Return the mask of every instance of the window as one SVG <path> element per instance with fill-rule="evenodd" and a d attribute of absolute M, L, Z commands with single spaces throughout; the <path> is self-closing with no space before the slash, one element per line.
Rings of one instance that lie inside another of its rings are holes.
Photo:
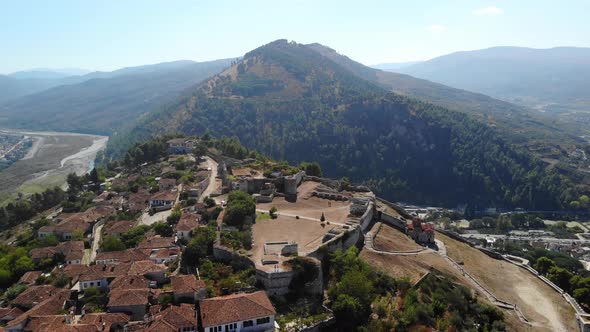
<path fill-rule="evenodd" d="M 260 318 L 256 320 L 256 324 L 258 325 L 262 324 L 266 324 L 270 322 L 270 317 L 266 317 L 264 318 Z"/>
<path fill-rule="evenodd" d="M 243 325 L 244 328 L 253 326 L 254 324 L 255 323 L 251 320 L 247 320 L 249 321 L 245 321 L 244 320 Z"/>
<path fill-rule="evenodd" d="M 90 287 L 93 287 L 94 286 L 94 282 L 90 282 Z"/>

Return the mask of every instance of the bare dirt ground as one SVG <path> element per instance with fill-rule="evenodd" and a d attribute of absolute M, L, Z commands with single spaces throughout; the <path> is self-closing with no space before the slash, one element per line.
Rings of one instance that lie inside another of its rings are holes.
<path fill-rule="evenodd" d="M 374 249 L 384 251 L 408 251 L 421 249 L 425 248 L 418 244 L 414 241 L 408 236 L 388 225 L 382 224 L 381 228 L 375 237 L 373 244 Z"/>
<path fill-rule="evenodd" d="M 505 261 L 493 259 L 466 244 L 453 240 L 437 232 L 436 237 L 444 242 L 449 256 L 458 262 L 463 262 L 466 270 L 482 283 L 500 299 L 513 303 L 520 307 L 527 318 L 532 321 L 546 327 L 548 331 L 572 331 L 577 330 L 574 311 L 569 305 L 558 293 L 527 271 Z"/>
<path fill-rule="evenodd" d="M 253 246 L 252 251 L 253 255 L 252 259 L 259 266 L 264 252 L 264 243 L 268 242 L 285 241 L 293 241 L 298 243 L 298 247 L 299 255 L 304 255 L 316 249 L 321 244 L 323 236 L 331 229 L 338 226 L 333 226 L 327 225 L 323 228 L 319 222 L 303 219 L 297 219 L 293 217 L 279 216 L 275 219 L 271 219 L 257 220 L 253 227 Z"/>
<path fill-rule="evenodd" d="M 73 172 L 83 175 L 88 169 L 88 165 L 95 157 L 97 152 L 106 146 L 107 137 L 67 133 L 22 132 L 35 138 L 35 143 L 24 159 L 18 161 L 0 173 L 0 193 L 4 194 L 2 199 L 9 199 L 10 194 L 20 191 L 26 194 L 41 191 L 49 187 L 62 185 L 68 173 Z"/>
<path fill-rule="evenodd" d="M 278 209 L 279 214 L 285 214 L 310 218 L 319 220 L 323 212 L 327 222 L 345 223 L 350 210 L 350 202 L 346 201 L 336 201 L 309 196 L 309 192 L 320 184 L 316 182 L 306 181 L 301 184 L 298 189 L 298 198 L 296 203 L 290 202 L 281 197 L 277 197 L 270 203 L 257 204 L 257 209 L 268 210 L 273 206 Z"/>

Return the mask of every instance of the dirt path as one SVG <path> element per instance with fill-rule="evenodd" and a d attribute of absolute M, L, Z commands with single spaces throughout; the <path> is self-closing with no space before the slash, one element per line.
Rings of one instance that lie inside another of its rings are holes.
<path fill-rule="evenodd" d="M 86 264 L 89 264 L 95 260 L 100 245 L 102 233 L 102 230 L 104 226 L 104 223 L 102 223 L 93 228 L 93 240 L 90 252 L 89 262 Z"/>

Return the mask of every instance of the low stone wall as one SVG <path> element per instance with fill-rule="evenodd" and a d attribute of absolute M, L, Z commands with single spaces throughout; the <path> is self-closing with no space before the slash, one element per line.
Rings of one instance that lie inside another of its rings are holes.
<path fill-rule="evenodd" d="M 286 295 L 289 291 L 289 286 L 295 274 L 293 271 L 270 272 L 266 272 L 258 269 L 256 269 L 256 280 L 261 283 L 264 287 L 267 293 L 272 296 L 279 295 Z"/>
<path fill-rule="evenodd" d="M 376 199 L 389 206 L 397 212 L 403 217 L 407 219 L 411 219 L 412 216 L 409 214 L 402 208 L 398 205 L 394 203 L 388 201 L 382 198 L 378 197 L 376 197 Z"/>
<path fill-rule="evenodd" d="M 332 179 L 306 175 L 303 177 L 303 181 L 310 181 L 319 182 L 331 188 L 338 190 L 340 190 L 341 185 L 340 181 Z"/>
<path fill-rule="evenodd" d="M 366 211 L 365 212 L 360 218 L 360 223 L 361 229 L 364 233 L 368 228 L 372 223 L 374 219 L 375 213 L 375 206 L 374 202 L 371 201 L 368 206 Z"/>
<path fill-rule="evenodd" d="M 296 195 L 297 193 L 297 188 L 305 177 L 305 172 L 303 171 L 299 171 L 299 172 L 293 175 L 284 178 L 284 193 L 287 195 Z"/>
<path fill-rule="evenodd" d="M 380 213 L 380 221 L 401 231 L 405 233 L 407 232 L 407 227 L 406 222 L 394 216 L 388 214 L 382 211 Z"/>
<path fill-rule="evenodd" d="M 339 249 L 341 250 L 345 250 L 357 244 L 359 240 L 362 236 L 362 231 L 360 225 L 358 225 L 342 233 L 337 235 L 333 238 L 325 242 L 318 248 L 314 251 L 310 252 L 307 256 L 315 258 L 321 260 L 323 260 L 327 254 L 334 252 Z"/>
<path fill-rule="evenodd" d="M 312 195 L 320 198 L 338 201 L 346 201 L 350 198 L 346 196 L 338 193 L 326 192 L 325 192 L 316 191 L 312 192 Z"/>

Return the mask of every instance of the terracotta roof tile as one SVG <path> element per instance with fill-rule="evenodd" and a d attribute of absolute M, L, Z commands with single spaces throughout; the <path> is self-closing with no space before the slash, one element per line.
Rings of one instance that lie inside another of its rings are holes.
<path fill-rule="evenodd" d="M 120 251 L 101 252 L 97 253 L 95 260 L 98 261 L 102 261 L 111 260 L 119 262 L 130 262 L 135 261 L 144 260 L 149 258 L 149 250 L 144 250 L 133 248 Z"/>
<path fill-rule="evenodd" d="M 12 305 L 30 308 L 36 304 L 41 302 L 47 299 L 60 292 L 62 289 L 49 285 L 35 285 L 29 287 L 21 293 L 12 301 Z"/>
<path fill-rule="evenodd" d="M 23 321 L 30 317 L 40 316 L 55 315 L 64 309 L 66 302 L 70 297 L 72 291 L 63 289 L 51 297 L 36 305 L 32 308 L 7 324 L 7 327 L 10 327 L 18 325 Z"/>
<path fill-rule="evenodd" d="M 117 234 L 121 234 L 126 232 L 132 228 L 134 227 L 135 221 L 130 220 L 126 221 L 127 220 L 124 220 L 120 221 L 109 221 L 106 225 L 104 231 L 106 235 Z"/>
<path fill-rule="evenodd" d="M 234 322 L 271 316 L 276 314 L 275 309 L 264 291 L 260 291 L 252 293 L 244 293 L 206 299 L 201 302 L 201 316 L 203 327 L 209 327 Z"/>
<path fill-rule="evenodd" d="M 176 200 L 177 196 L 177 192 L 170 191 L 166 190 L 168 191 L 162 191 L 154 194 L 150 199 L 151 200 L 157 200 L 172 201 Z"/>
<path fill-rule="evenodd" d="M 175 241 L 173 237 L 162 237 L 157 235 L 148 238 L 140 242 L 138 246 L 139 249 L 150 249 L 171 248 L 176 247 Z"/>
<path fill-rule="evenodd" d="M 43 271 L 28 271 L 19 279 L 19 283 L 24 284 L 34 284 L 39 277 L 41 276 L 42 272 Z"/>
<path fill-rule="evenodd" d="M 144 277 L 140 275 L 126 275 L 120 276 L 115 278 L 109 285 L 110 290 L 117 289 L 128 289 L 147 288 L 149 287 L 150 281 Z"/>
<path fill-rule="evenodd" d="M 176 231 L 189 231 L 199 226 L 199 221 L 201 220 L 201 216 L 200 214 L 192 213 L 184 213 L 176 225 L 175 228 Z"/>
<path fill-rule="evenodd" d="M 148 327 L 147 331 L 178 331 L 185 327 L 196 327 L 197 323 L 196 312 L 193 305 L 186 304 L 182 304 L 179 306 L 171 306 L 157 314 L 153 319 L 153 323 Z"/>
<path fill-rule="evenodd" d="M 204 281 L 198 279 L 193 275 L 176 275 L 176 276 L 170 276 L 171 284 L 174 293 L 191 293 L 199 291 L 199 290 L 207 287 Z"/>
<path fill-rule="evenodd" d="M 109 301 L 106 307 L 121 306 L 127 306 L 146 305 L 148 304 L 151 293 L 149 289 L 145 288 L 146 289 L 116 289 L 109 292 Z"/>
<path fill-rule="evenodd" d="M 167 268 L 164 264 L 157 264 L 150 260 L 144 260 L 142 261 L 138 261 L 131 263 L 128 273 L 130 275 L 144 275 L 148 273 L 165 272 Z"/>

